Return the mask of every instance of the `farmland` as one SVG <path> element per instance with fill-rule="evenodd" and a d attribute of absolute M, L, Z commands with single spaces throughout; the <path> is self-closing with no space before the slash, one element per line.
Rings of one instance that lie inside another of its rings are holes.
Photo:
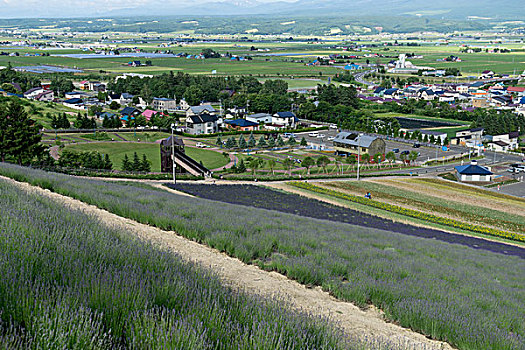
<path fill-rule="evenodd" d="M 249 263 L 256 264 L 264 269 L 278 271 L 304 284 L 320 285 L 339 299 L 352 301 L 362 305 L 373 304 L 382 309 L 388 318 L 436 339 L 443 339 L 461 349 L 501 348 L 518 349 L 523 347 L 525 291 L 522 275 L 525 265 L 523 258 L 495 253 L 485 250 L 371 228 L 299 216 L 275 211 L 242 206 L 177 195 L 143 185 L 124 183 L 107 183 L 41 172 L 1 163 L 0 173 L 73 197 L 120 215 L 169 230 L 216 248 Z"/>
<path fill-rule="evenodd" d="M 377 200 L 444 216 L 467 222 L 481 224 L 500 229 L 513 231 L 519 233 L 525 233 L 525 216 L 515 212 L 512 208 L 521 207 L 525 207 L 525 202 L 519 203 L 518 197 L 515 201 L 517 204 L 502 206 L 504 210 L 496 210 L 482 204 L 468 204 L 460 201 L 461 196 L 449 197 L 446 199 L 434 195 L 435 191 L 419 191 L 412 185 L 423 184 L 419 179 L 397 179 L 395 180 L 373 180 L 361 182 L 344 182 L 322 183 L 318 185 L 325 188 L 334 189 L 343 193 L 348 193 L 361 196 L 368 191 L 373 192 L 375 201 Z M 397 183 L 401 185 L 406 184 L 403 188 L 394 186 Z M 497 198 L 491 198 L 490 201 L 497 201 Z M 486 195 L 490 195 L 489 191 Z"/>
<path fill-rule="evenodd" d="M 76 348 L 80 349 L 157 348 L 217 349 L 270 347 L 277 349 L 287 349 L 292 346 L 334 349 L 346 347 L 340 333 L 321 320 L 308 318 L 305 314 L 284 310 L 277 300 L 267 300 L 237 292 L 222 285 L 216 276 L 182 260 L 179 256 L 132 237 L 121 229 L 109 228 L 93 217 L 55 202 L 24 191 L 1 179 L 0 184 L 0 207 L 5 220 L 0 220 L 0 273 L 3 277 L 0 281 L 0 348 Z"/>

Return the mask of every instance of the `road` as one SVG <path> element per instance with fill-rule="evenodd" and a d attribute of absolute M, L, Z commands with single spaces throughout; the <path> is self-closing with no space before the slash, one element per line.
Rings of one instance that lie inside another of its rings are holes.
<path fill-rule="evenodd" d="M 362 84 L 370 86 L 375 85 L 376 85 L 375 83 L 364 80 L 364 76 L 369 73 L 375 72 L 375 70 L 368 70 L 370 71 L 361 72 L 354 74 L 355 81 Z"/>

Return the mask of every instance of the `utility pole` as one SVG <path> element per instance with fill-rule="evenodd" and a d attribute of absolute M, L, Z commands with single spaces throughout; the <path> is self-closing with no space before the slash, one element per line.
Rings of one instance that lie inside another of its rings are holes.
<path fill-rule="evenodd" d="M 174 123 L 172 123 L 171 126 L 172 144 L 172 166 L 173 180 L 173 184 L 176 185 L 176 168 L 174 146 Z"/>
<path fill-rule="evenodd" d="M 361 135 L 362 134 L 358 135 L 358 157 L 357 174 L 357 181 L 359 181 L 360 177 L 359 179 L 360 173 L 360 139 Z"/>

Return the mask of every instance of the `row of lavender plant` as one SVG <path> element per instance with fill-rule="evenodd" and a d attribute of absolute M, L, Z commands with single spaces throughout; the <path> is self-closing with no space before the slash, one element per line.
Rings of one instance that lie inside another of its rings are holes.
<path fill-rule="evenodd" d="M 0 349 L 270 349 L 331 349 L 346 348 L 342 333 L 325 320 L 297 312 L 288 311 L 276 300 L 267 300 L 235 291 L 222 285 L 217 277 L 181 260 L 179 256 L 133 238 L 124 231 L 107 227 L 91 216 L 44 198 L 29 194 L 0 178 Z"/>
<path fill-rule="evenodd" d="M 433 338 L 447 341 L 461 349 L 525 349 L 525 260 L 519 258 L 453 244 L 352 225 L 308 218 L 268 210 L 252 208 L 177 195 L 143 185 L 127 183 L 106 183 L 0 164 L 0 173 L 47 188 L 98 206 L 122 216 L 170 230 L 223 251 L 248 263 L 254 263 L 266 269 L 278 271 L 305 284 L 320 285 L 338 298 L 364 305 L 371 303 L 381 308 L 387 317 Z"/>

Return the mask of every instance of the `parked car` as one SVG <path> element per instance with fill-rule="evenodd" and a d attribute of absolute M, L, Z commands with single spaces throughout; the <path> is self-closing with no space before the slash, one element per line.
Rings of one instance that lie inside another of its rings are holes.
<path fill-rule="evenodd" d="M 205 148 L 207 147 L 204 143 L 200 142 L 197 142 L 195 146 L 198 148 Z"/>
<path fill-rule="evenodd" d="M 415 143 L 413 146 L 413 148 L 419 148 L 421 145 L 419 143 Z"/>
<path fill-rule="evenodd" d="M 316 137 L 320 134 L 317 132 L 311 132 L 307 135 L 310 137 Z"/>
<path fill-rule="evenodd" d="M 330 141 L 332 141 L 336 138 L 334 136 L 330 136 L 330 138 L 329 136 L 327 140 Z"/>
<path fill-rule="evenodd" d="M 514 173 L 519 173 L 520 171 L 519 169 L 515 167 L 510 167 L 512 168 L 507 169 L 507 172 Z"/>
<path fill-rule="evenodd" d="M 401 152 L 400 151 L 399 148 L 396 148 L 392 150 L 392 152 L 397 153 Z"/>
<path fill-rule="evenodd" d="M 407 150 L 403 151 L 400 153 L 403 155 L 407 155 L 411 152 Z"/>
<path fill-rule="evenodd" d="M 293 135 L 290 133 L 284 133 L 283 136 L 285 138 L 289 138 Z"/>
<path fill-rule="evenodd" d="M 319 134 L 318 133 L 317 138 L 323 138 L 326 136 L 323 134 Z"/>
<path fill-rule="evenodd" d="M 332 124 L 328 127 L 332 129 L 336 129 L 339 127 L 335 124 Z"/>

